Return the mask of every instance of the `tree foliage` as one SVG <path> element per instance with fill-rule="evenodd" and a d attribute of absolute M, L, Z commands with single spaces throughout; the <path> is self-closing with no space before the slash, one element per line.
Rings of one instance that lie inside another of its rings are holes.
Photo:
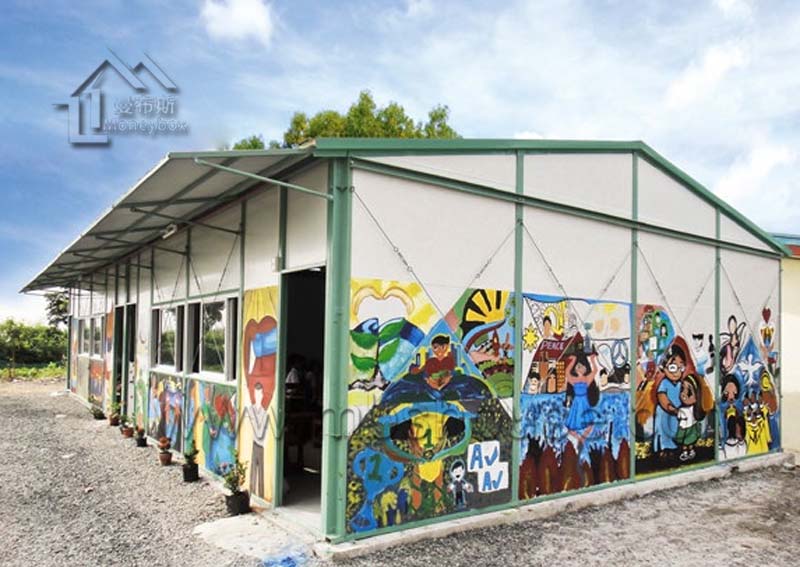
<path fill-rule="evenodd" d="M 62 361 L 66 354 L 67 346 L 67 332 L 56 327 L 43 325 L 28 325 L 9 318 L 0 324 L 0 362 L 9 364 L 12 368 L 18 364 L 41 364 Z"/>
<path fill-rule="evenodd" d="M 449 108 L 445 105 L 436 105 L 430 110 L 426 121 L 416 121 L 407 114 L 403 106 L 396 102 L 391 102 L 384 107 L 379 108 L 368 90 L 364 90 L 344 115 L 338 111 L 329 109 L 319 111 L 311 116 L 304 112 L 295 112 L 291 118 L 289 126 L 284 133 L 282 143 L 274 140 L 269 143 L 270 148 L 291 148 L 296 147 L 312 139 L 323 137 L 365 137 L 451 139 L 460 137 L 449 123 Z M 263 137 L 253 135 L 234 144 L 233 149 L 263 149 L 265 145 Z"/>
<path fill-rule="evenodd" d="M 46 311 L 48 323 L 51 327 L 64 328 L 68 325 L 69 317 L 69 294 L 65 291 L 49 293 L 45 295 L 46 303 Z"/>

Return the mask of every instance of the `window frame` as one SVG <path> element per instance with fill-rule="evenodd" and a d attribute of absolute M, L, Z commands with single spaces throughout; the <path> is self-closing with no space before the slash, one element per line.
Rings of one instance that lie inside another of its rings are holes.
<path fill-rule="evenodd" d="M 182 373 L 184 366 L 184 361 L 183 357 L 184 347 L 183 343 L 184 339 L 184 327 L 183 323 L 184 305 L 168 305 L 157 307 L 152 309 L 151 330 L 151 364 L 155 370 L 176 373 Z M 162 360 L 162 353 L 161 349 L 163 342 L 163 318 L 164 311 L 174 311 L 175 315 L 175 336 L 173 346 L 173 359 L 172 363 L 164 363 Z"/>
<path fill-rule="evenodd" d="M 225 383 L 231 383 L 236 381 L 236 366 L 238 361 L 239 307 L 238 296 L 226 296 L 221 298 L 210 298 L 189 302 L 186 317 L 186 345 L 185 349 L 187 373 L 204 380 Z M 224 324 L 223 341 L 223 371 L 203 369 L 203 316 L 205 305 L 213 303 L 224 303 L 225 314 L 222 320 Z"/>

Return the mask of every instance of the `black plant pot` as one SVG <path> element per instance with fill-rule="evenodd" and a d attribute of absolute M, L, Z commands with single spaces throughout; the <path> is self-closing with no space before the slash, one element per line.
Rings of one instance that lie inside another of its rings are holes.
<path fill-rule="evenodd" d="M 246 490 L 229 495 L 225 495 L 227 511 L 232 516 L 250 513 L 249 494 Z"/>
<path fill-rule="evenodd" d="M 136 446 L 139 447 L 147 447 L 147 441 L 146 437 L 136 437 Z"/>
<path fill-rule="evenodd" d="M 182 465 L 183 479 L 186 482 L 195 482 L 199 480 L 198 463 L 193 463 L 189 464 L 185 463 Z"/>

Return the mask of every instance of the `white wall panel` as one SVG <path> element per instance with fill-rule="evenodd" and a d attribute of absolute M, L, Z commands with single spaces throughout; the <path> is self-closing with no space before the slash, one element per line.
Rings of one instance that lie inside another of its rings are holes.
<path fill-rule="evenodd" d="M 523 237 L 523 290 L 527 293 L 547 294 L 577 298 L 630 301 L 630 230 L 559 213 L 526 207 L 524 211 L 524 219 L 527 230 Z M 601 296 L 602 289 L 610 283 L 609 289 Z M 554 276 L 549 272 L 548 265 L 552 268 Z"/>
<path fill-rule="evenodd" d="M 703 334 L 703 344 L 708 347 L 708 335 L 715 333 L 715 247 L 687 242 L 652 234 L 640 233 L 639 238 L 640 255 L 638 261 L 637 300 L 638 305 L 656 305 L 666 308 L 677 334 L 682 336 L 691 347 L 693 334 Z"/>
<path fill-rule="evenodd" d="M 746 322 L 748 330 L 754 334 L 758 332 L 764 317 L 763 309 L 766 307 L 776 329 L 775 344 L 778 343 L 779 323 L 778 302 L 779 292 L 778 283 L 780 263 L 775 260 L 722 249 L 721 256 L 724 271 L 721 277 L 721 300 L 720 323 L 722 331 L 726 330 L 728 317 L 734 315 L 739 323 Z"/>
<path fill-rule="evenodd" d="M 502 154 L 474 155 L 437 155 L 397 156 L 373 158 L 370 160 L 426 173 L 514 192 L 516 184 L 516 157 L 511 154 Z"/>
<path fill-rule="evenodd" d="M 136 301 L 137 306 L 136 335 L 136 341 L 135 352 L 138 375 L 146 377 L 150 366 L 151 302 L 150 279 L 147 270 L 142 270 L 138 288 L 138 295 L 135 283 L 131 286 L 133 295 L 132 300 Z M 144 258 L 150 254 L 142 254 L 142 261 L 150 262 Z"/>
<path fill-rule="evenodd" d="M 354 278 L 374 278 L 386 280 L 413 281 L 414 279 L 365 209 L 365 205 L 411 266 L 439 309 L 445 313 L 468 287 L 512 290 L 513 286 L 515 207 L 509 203 L 358 170 L 354 174 L 352 273 Z M 475 278 L 490 258 L 494 258 L 480 277 Z"/>
<path fill-rule="evenodd" d="M 723 213 L 720 218 L 720 225 L 721 239 L 726 241 L 744 245 L 768 251 L 774 250 L 753 234 L 742 227 Z"/>
<path fill-rule="evenodd" d="M 155 250 L 153 258 L 153 276 L 154 280 L 153 297 L 154 302 L 165 302 L 185 298 L 185 281 L 186 259 L 184 255 L 160 250 Z M 186 233 L 182 232 L 157 244 L 161 248 L 185 252 L 186 246 Z"/>
<path fill-rule="evenodd" d="M 665 227 L 714 238 L 716 230 L 715 208 L 693 193 L 689 189 L 643 159 L 638 159 L 638 206 L 639 220 Z"/>
<path fill-rule="evenodd" d="M 630 218 L 632 207 L 632 154 L 556 154 L 530 154 L 525 156 L 524 165 L 524 190 L 527 195 L 570 205 Z"/>
<path fill-rule="evenodd" d="M 235 234 L 204 227 L 194 226 L 191 232 L 191 265 L 189 277 L 189 288 L 191 296 L 214 293 L 218 291 L 238 288 L 240 281 L 240 240 Z M 239 230 L 241 219 L 241 204 L 236 204 L 211 217 L 204 219 L 204 223 L 233 230 Z"/>
<path fill-rule="evenodd" d="M 327 258 L 327 200 L 290 190 L 287 194 L 286 268 L 294 268 L 316 264 L 323 264 Z M 327 192 L 327 184 L 328 168 L 325 162 L 291 179 L 289 182 L 324 193 Z"/>
<path fill-rule="evenodd" d="M 245 258 L 245 289 L 253 289 L 266 286 L 279 284 L 279 273 L 273 270 L 272 260 L 279 255 L 279 190 L 271 189 L 247 200 L 246 219 Z"/>

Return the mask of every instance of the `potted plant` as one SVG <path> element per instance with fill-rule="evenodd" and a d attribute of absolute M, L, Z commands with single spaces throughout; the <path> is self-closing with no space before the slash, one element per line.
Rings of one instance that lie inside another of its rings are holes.
<path fill-rule="evenodd" d="M 110 406 L 110 412 L 108 416 L 109 426 L 115 426 L 119 425 L 120 421 L 120 417 L 121 405 L 117 402 L 113 402 Z"/>
<path fill-rule="evenodd" d="M 120 429 L 123 437 L 129 438 L 133 437 L 134 429 L 129 417 L 126 415 L 121 416 L 121 422 Z"/>
<path fill-rule="evenodd" d="M 199 478 L 198 465 L 195 460 L 199 450 L 195 449 L 194 439 L 192 439 L 184 453 L 184 462 L 182 466 L 183 478 L 185 482 L 194 482 L 200 479 Z"/>
<path fill-rule="evenodd" d="M 159 453 L 158 454 L 160 463 L 164 466 L 170 465 L 172 461 L 172 454 L 170 450 L 171 444 L 170 439 L 166 437 L 161 437 L 158 442 Z"/>
<path fill-rule="evenodd" d="M 145 433 L 145 429 L 142 427 L 136 427 L 135 435 L 136 445 L 138 447 L 147 447 L 147 441 Z"/>
<path fill-rule="evenodd" d="M 102 420 L 106 417 L 103 411 L 100 407 L 92 405 L 90 409 L 90 411 L 95 420 Z"/>
<path fill-rule="evenodd" d="M 234 459 L 233 463 L 224 463 L 221 468 L 222 470 L 225 488 L 231 493 L 225 495 L 227 509 L 230 515 L 234 516 L 250 512 L 249 499 L 249 493 L 245 490 L 241 489 L 245 479 L 245 465 L 239 461 L 238 451 L 234 451 Z"/>

